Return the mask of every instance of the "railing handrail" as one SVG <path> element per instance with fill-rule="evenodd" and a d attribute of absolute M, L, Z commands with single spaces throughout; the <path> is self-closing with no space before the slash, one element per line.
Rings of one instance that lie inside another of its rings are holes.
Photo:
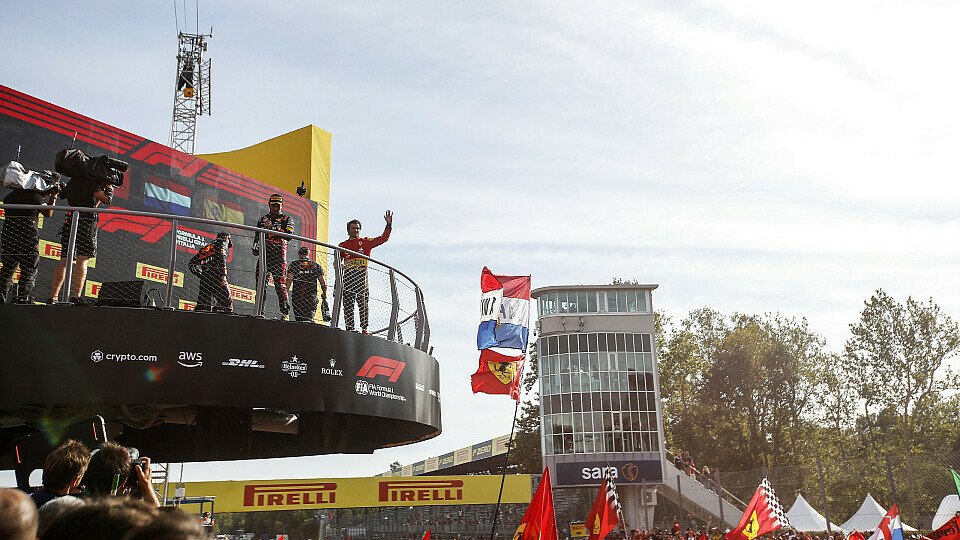
<path fill-rule="evenodd" d="M 97 214 L 103 213 L 156 218 L 178 223 L 183 222 L 198 223 L 218 227 L 251 232 L 256 239 L 259 234 L 277 236 L 290 240 L 296 240 L 328 249 L 341 254 L 348 254 L 356 258 L 362 258 L 403 278 L 414 287 L 414 293 L 418 298 L 417 305 L 413 311 L 396 324 L 408 321 L 415 315 L 420 315 L 421 324 L 426 324 L 427 318 L 425 308 L 421 307 L 422 288 L 407 274 L 391 265 L 367 255 L 309 237 L 265 229 L 260 227 L 191 216 L 114 208 L 108 207 L 78 207 L 66 205 L 0 204 L 0 210 L 27 210 L 86 213 Z M 416 344 L 417 348 L 426 352 L 428 348 L 428 333 L 422 344 Z M 389 326 L 376 332 L 389 330 Z M 399 310 L 399 305 L 394 306 Z"/>
<path fill-rule="evenodd" d="M 9 204 L 0 204 L 0 209 L 28 209 L 64 211 L 74 211 L 86 213 L 111 213 L 123 215 L 130 215 L 152 217 L 181 221 L 188 221 L 251 231 L 252 232 L 265 231 L 272 236 L 276 236 L 303 241 L 350 254 L 355 257 L 362 258 L 394 271 L 408 280 L 418 289 L 422 290 L 416 282 L 402 271 L 391 265 L 367 255 L 315 239 L 298 235 L 264 229 L 260 227 L 188 216 L 102 207 L 77 207 L 61 205 L 43 205 Z"/>
<path fill-rule="evenodd" d="M 746 503 L 733 494 L 727 490 L 717 481 L 711 480 L 724 494 L 738 503 L 743 507 L 746 507 Z M 679 457 L 668 449 L 664 448 L 665 453 L 669 455 L 669 457 L 674 458 Z M 703 473 L 695 467 L 691 467 L 694 472 L 701 474 Z M 670 465 L 675 467 L 672 458 L 670 461 Z M 716 473 L 711 471 L 711 474 L 715 475 L 719 473 Z M 698 481 L 701 485 L 703 483 Z"/>

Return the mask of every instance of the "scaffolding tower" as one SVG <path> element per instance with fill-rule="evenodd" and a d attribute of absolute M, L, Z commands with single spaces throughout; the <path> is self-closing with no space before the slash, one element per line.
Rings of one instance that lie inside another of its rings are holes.
<path fill-rule="evenodd" d="M 178 36 L 179 44 L 177 59 L 178 60 L 170 141 L 170 146 L 185 153 L 194 154 L 197 118 L 204 114 L 211 115 L 211 60 L 203 57 L 207 49 L 206 38 L 212 37 L 212 28 L 210 34 L 191 34 L 180 32 Z"/>

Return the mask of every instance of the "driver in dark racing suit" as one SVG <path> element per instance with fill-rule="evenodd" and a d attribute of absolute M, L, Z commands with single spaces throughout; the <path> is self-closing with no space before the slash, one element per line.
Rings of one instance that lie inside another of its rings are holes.
<path fill-rule="evenodd" d="M 318 281 L 321 288 L 322 307 L 321 311 L 324 322 L 331 320 L 328 304 L 326 298 L 327 288 L 322 267 L 314 261 L 309 258 L 309 247 L 300 247 L 298 251 L 299 258 L 289 263 L 288 271 L 289 285 L 292 290 L 292 296 L 291 300 L 296 321 L 313 321 L 315 316 L 318 304 L 317 287 Z"/>
<path fill-rule="evenodd" d="M 212 310 L 227 313 L 233 313 L 233 306 L 228 284 L 226 262 L 232 243 L 229 233 L 219 232 L 214 242 L 202 248 L 188 263 L 189 270 L 200 279 L 199 293 L 196 307 L 196 311 L 210 311 L 214 300 L 217 306 Z"/>
<path fill-rule="evenodd" d="M 284 319 L 288 317 L 289 307 L 285 283 L 286 269 L 286 251 L 288 240 L 277 235 L 265 234 L 266 250 L 266 271 L 268 276 L 272 275 L 281 313 Z M 293 234 L 294 228 L 292 217 L 282 214 L 282 206 L 283 200 L 281 194 L 272 194 L 268 201 L 270 212 L 259 219 L 257 223 L 257 227 L 273 231 Z M 259 257 L 260 244 L 258 239 L 255 239 L 253 247 L 253 255 Z M 256 271 L 256 280 L 259 281 L 260 263 L 258 259 Z M 265 295 L 266 285 L 260 293 Z"/>

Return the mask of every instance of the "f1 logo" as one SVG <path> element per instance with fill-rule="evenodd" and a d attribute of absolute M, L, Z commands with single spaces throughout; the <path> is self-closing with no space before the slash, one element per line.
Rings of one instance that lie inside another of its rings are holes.
<path fill-rule="evenodd" d="M 371 356 L 365 363 L 358 372 L 357 376 L 373 379 L 378 376 L 384 376 L 388 377 L 391 383 L 396 383 L 407 363 L 379 356 Z"/>

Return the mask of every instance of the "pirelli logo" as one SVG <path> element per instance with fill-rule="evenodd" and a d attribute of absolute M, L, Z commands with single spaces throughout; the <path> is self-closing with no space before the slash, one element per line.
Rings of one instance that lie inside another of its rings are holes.
<path fill-rule="evenodd" d="M 39 251 L 41 257 L 49 259 L 58 260 L 61 258 L 61 244 L 42 239 L 40 240 Z M 96 257 L 88 259 L 88 268 L 96 268 Z"/>
<path fill-rule="evenodd" d="M 168 279 L 168 273 L 167 269 L 138 262 L 136 268 L 136 277 L 142 279 L 160 283 L 166 284 Z M 184 274 L 181 272 L 174 272 L 173 286 L 183 287 Z"/>
<path fill-rule="evenodd" d="M 196 303 L 181 299 L 180 298 L 179 303 L 179 310 L 191 311 L 195 311 L 196 307 Z"/>
<path fill-rule="evenodd" d="M 254 290 L 230 284 L 229 287 L 231 298 L 237 301 L 248 303 L 255 303 L 255 298 L 256 294 Z"/>
<path fill-rule="evenodd" d="M 94 281 L 87 279 L 85 285 L 85 297 L 98 298 L 102 283 Z"/>
<path fill-rule="evenodd" d="M 244 486 L 243 507 L 296 506 L 302 506 L 332 504 L 336 502 L 336 494 L 337 484 L 332 482 L 322 482 L 320 483 L 304 483 L 272 484 L 268 485 L 250 484 Z"/>
<path fill-rule="evenodd" d="M 399 480 L 395 481 L 379 481 L 379 502 L 385 502 L 459 501 L 463 499 L 463 488 L 464 482 L 460 480 Z"/>

